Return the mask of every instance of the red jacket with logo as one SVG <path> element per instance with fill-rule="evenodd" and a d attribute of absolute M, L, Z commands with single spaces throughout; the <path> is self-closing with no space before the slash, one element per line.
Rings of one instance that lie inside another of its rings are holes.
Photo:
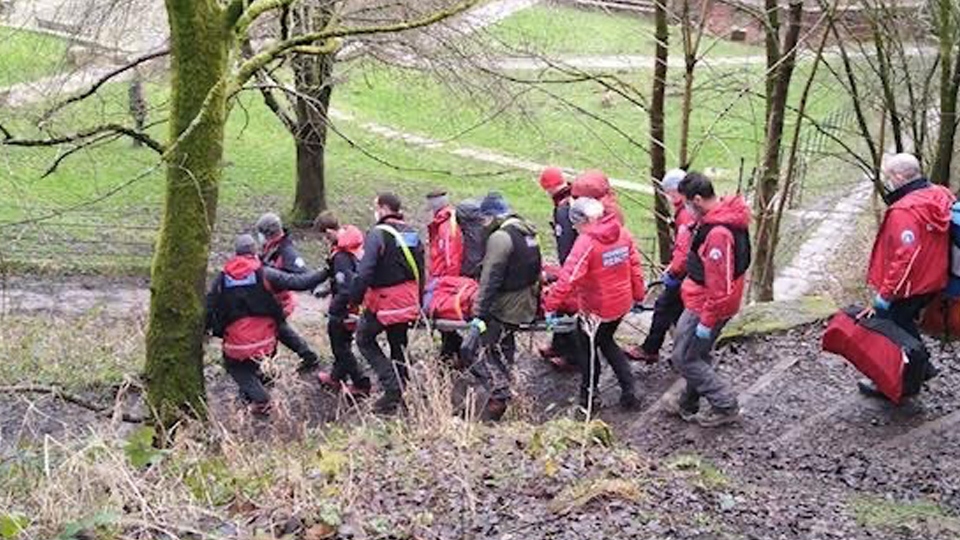
<path fill-rule="evenodd" d="M 674 202 L 675 211 L 674 218 L 675 235 L 671 261 L 667 269 L 668 273 L 675 278 L 679 279 L 685 276 L 687 256 L 692 240 L 692 230 L 695 225 L 695 219 L 687 209 L 683 201 Z"/>
<path fill-rule="evenodd" d="M 704 264 L 704 284 L 700 285 L 688 277 L 683 283 L 681 293 L 684 306 L 698 315 L 702 325 L 713 328 L 718 322 L 732 318 L 741 308 L 746 274 L 736 278 L 734 272 L 735 258 L 733 233 L 725 227 L 714 227 L 707 235 L 698 252 Z M 717 205 L 701 219 L 702 224 L 720 224 L 738 228 L 749 228 L 751 217 L 750 210 L 743 198 L 739 196 L 721 199 Z"/>
<path fill-rule="evenodd" d="M 588 225 L 578 237 L 571 253 L 563 266 L 559 280 L 552 286 L 544 303 L 546 312 L 556 312 L 570 294 L 576 294 L 580 312 L 598 316 L 605 321 L 616 320 L 627 314 L 636 302 L 643 300 L 645 290 L 639 253 L 628 230 L 620 224 L 615 215 L 607 214 L 598 222 Z"/>
<path fill-rule="evenodd" d="M 463 255 L 463 239 L 461 230 L 457 222 L 456 211 L 453 206 L 447 206 L 437 212 L 428 227 L 429 253 L 429 274 L 431 278 L 438 278 L 448 276 L 454 277 L 460 275 L 461 266 Z"/>
<path fill-rule="evenodd" d="M 359 304 L 361 300 L 366 310 L 374 314 L 380 323 L 386 326 L 416 321 L 420 314 L 421 289 L 423 285 L 423 272 L 424 250 L 416 229 L 405 223 L 400 215 L 383 216 L 376 226 L 367 234 L 363 249 L 363 255 L 358 264 L 357 274 L 351 286 L 351 301 Z M 399 242 L 410 252 L 414 260 L 408 261 L 404 250 Z M 382 230 L 383 225 L 394 233 Z"/>
<path fill-rule="evenodd" d="M 955 199 L 952 193 L 944 187 L 930 184 L 924 179 L 907 184 L 888 196 L 897 199 L 888 207 L 873 247 L 868 273 L 868 283 L 883 299 L 890 300 L 937 292 L 946 287 L 948 276 L 949 246 L 949 229 L 952 205 Z"/>
<path fill-rule="evenodd" d="M 275 353 L 277 342 L 277 321 L 274 317 L 266 316 L 250 316 L 241 318 L 229 324 L 224 331 L 222 345 L 224 355 L 231 359 L 240 361 L 271 356 Z M 230 279 L 237 280 L 243 280 L 260 270 L 262 263 L 258 258 L 251 256 L 236 256 L 229 260 L 223 268 L 223 274 Z M 269 283 L 265 279 L 261 286 L 272 292 Z"/>

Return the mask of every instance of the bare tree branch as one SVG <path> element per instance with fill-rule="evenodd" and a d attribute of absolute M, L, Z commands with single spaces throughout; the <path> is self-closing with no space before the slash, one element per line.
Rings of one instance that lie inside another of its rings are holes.
<path fill-rule="evenodd" d="M 0 125 L 0 130 L 4 135 L 4 139 L 0 141 L 0 146 L 37 147 L 47 147 L 78 142 L 108 132 L 117 133 L 138 141 L 161 155 L 165 152 L 164 146 L 145 133 L 117 124 L 106 124 L 63 136 L 44 139 L 20 139 L 13 137 L 7 129 Z"/>
<path fill-rule="evenodd" d="M 127 64 L 108 73 L 99 79 L 90 87 L 86 90 L 67 99 L 55 105 L 44 113 L 40 118 L 39 123 L 44 123 L 55 114 L 64 108 L 72 104 L 83 100 L 91 96 L 95 93 L 105 84 L 117 76 L 137 67 L 146 62 L 169 55 L 169 49 L 165 49 L 136 59 Z"/>
<path fill-rule="evenodd" d="M 0 386 L 0 393 L 34 393 L 51 395 L 64 401 L 99 414 L 111 412 L 112 408 L 108 406 L 94 403 L 79 396 L 65 391 L 61 388 L 53 386 L 47 386 L 24 384 L 25 385 L 4 386 Z M 121 420 L 128 423 L 141 423 L 146 422 L 147 418 L 124 413 L 120 415 Z"/>

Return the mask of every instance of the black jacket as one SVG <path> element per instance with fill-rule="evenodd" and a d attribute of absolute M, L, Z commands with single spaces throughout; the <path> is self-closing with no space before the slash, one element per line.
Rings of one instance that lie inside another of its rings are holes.
<path fill-rule="evenodd" d="M 401 234 L 413 256 L 417 269 L 415 274 L 403 251 L 391 234 L 376 227 L 369 230 L 364 243 L 364 255 L 358 264 L 356 279 L 352 282 L 350 299 L 359 305 L 368 289 L 379 289 L 394 286 L 406 282 L 419 280 L 421 288 L 424 280 L 424 247 L 417 230 L 404 222 L 399 214 L 382 217 L 377 225 L 388 225 Z"/>
<path fill-rule="evenodd" d="M 328 276 L 331 281 L 331 299 L 328 311 L 331 320 L 345 320 L 349 313 L 349 309 L 351 288 L 357 272 L 358 260 L 353 254 L 339 250 L 330 258 Z"/>
<path fill-rule="evenodd" d="M 284 236 L 276 246 L 264 253 L 263 258 L 266 265 L 286 272 L 296 274 L 305 273 L 309 270 L 304 260 L 294 245 L 292 240 L 286 230 L 284 230 Z"/>

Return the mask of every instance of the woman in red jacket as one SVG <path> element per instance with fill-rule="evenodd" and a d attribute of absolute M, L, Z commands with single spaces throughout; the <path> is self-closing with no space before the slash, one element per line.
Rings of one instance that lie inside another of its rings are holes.
<path fill-rule="evenodd" d="M 624 408 L 635 409 L 641 404 L 635 393 L 634 378 L 625 355 L 614 339 L 617 328 L 636 302 L 643 299 L 645 292 L 639 253 L 629 232 L 620 223 L 615 214 L 605 213 L 603 204 L 595 199 L 585 197 L 576 200 L 571 209 L 571 220 L 580 233 L 563 267 L 558 281 L 548 294 L 544 302 L 548 324 L 555 320 L 555 313 L 568 295 L 576 294 L 581 321 L 576 335 L 578 360 L 582 375 L 580 402 L 586 408 L 595 403 L 600 373 L 600 352 L 605 357 L 615 372 L 622 391 L 620 403 Z M 593 339 L 593 351 L 588 330 L 595 319 L 600 321 Z"/>

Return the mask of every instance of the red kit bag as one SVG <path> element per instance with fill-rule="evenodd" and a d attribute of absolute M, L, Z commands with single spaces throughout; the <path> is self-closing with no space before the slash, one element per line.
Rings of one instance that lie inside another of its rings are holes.
<path fill-rule="evenodd" d="M 446 320 L 465 321 L 471 317 L 474 301 L 479 288 L 478 282 L 468 277 L 444 276 L 432 281 L 428 286 L 425 303 L 429 317 L 436 320 Z"/>
<path fill-rule="evenodd" d="M 878 389 L 895 404 L 899 404 L 904 394 L 904 385 L 913 386 L 921 384 L 923 380 L 911 381 L 904 381 L 904 375 L 907 370 L 907 364 L 912 361 L 925 362 L 927 353 L 920 342 L 890 320 L 877 317 L 857 320 L 856 315 L 861 311 L 861 307 L 853 306 L 837 312 L 830 321 L 822 339 L 822 349 L 843 357 L 874 383 Z"/>

